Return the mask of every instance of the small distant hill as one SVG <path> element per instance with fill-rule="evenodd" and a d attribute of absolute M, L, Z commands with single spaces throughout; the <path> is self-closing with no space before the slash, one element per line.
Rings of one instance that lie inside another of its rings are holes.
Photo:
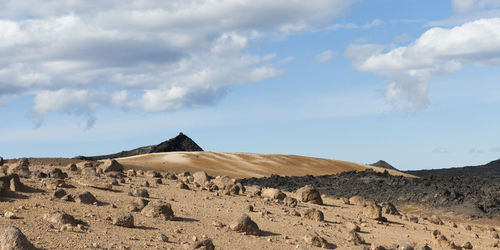
<path fill-rule="evenodd" d="M 483 165 L 452 168 L 435 169 L 425 170 L 405 171 L 405 173 L 421 177 L 424 177 L 432 175 L 437 176 L 452 176 L 467 175 L 471 176 L 484 175 L 500 175 L 500 159 L 496 160 Z"/>
<path fill-rule="evenodd" d="M 399 170 L 391 165 L 385 161 L 381 160 L 377 161 L 376 163 L 370 164 L 369 165 L 383 168 L 393 170 L 399 171 Z"/>
<path fill-rule="evenodd" d="M 78 156 L 74 158 L 84 160 L 97 160 L 117 158 L 127 157 L 146 154 L 180 151 L 192 152 L 193 151 L 203 151 L 203 149 L 199 146 L 190 138 L 182 133 L 178 133 L 180 134 L 173 138 L 156 145 L 147 146 L 141 147 L 134 149 L 113 154 L 96 156 Z"/>

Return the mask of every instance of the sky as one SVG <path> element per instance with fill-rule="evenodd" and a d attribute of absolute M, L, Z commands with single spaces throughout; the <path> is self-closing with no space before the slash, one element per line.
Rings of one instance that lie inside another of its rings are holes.
<path fill-rule="evenodd" d="M 86 1 L 82 0 L 0 0 L 0 155 L 5 158 L 32 157 L 68 157 L 103 154 L 159 143 L 183 131 L 207 151 L 292 154 L 368 163 L 382 159 L 402 170 L 441 168 L 484 164 L 500 157 L 500 0 L 370 0 L 251 0 L 173 0 L 169 1 L 133 0 Z"/>

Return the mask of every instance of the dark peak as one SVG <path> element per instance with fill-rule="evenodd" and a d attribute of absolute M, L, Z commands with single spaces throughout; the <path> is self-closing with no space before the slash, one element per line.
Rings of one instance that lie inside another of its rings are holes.
<path fill-rule="evenodd" d="M 387 169 L 397 170 L 397 169 L 385 161 L 384 160 L 380 160 L 375 163 L 371 164 L 368 165 L 384 168 Z"/>

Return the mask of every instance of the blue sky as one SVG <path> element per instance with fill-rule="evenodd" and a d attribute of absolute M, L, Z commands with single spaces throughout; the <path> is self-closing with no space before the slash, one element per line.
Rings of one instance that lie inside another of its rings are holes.
<path fill-rule="evenodd" d="M 294 154 L 368 163 L 383 159 L 401 169 L 439 168 L 481 164 L 500 158 L 499 110 L 500 102 L 500 0 L 406 1 L 332 1 L 328 0 L 294 1 L 235 1 L 171 1 L 159 4 L 155 1 L 109 1 L 97 4 L 86 1 L 0 1 L 0 107 L 0 155 L 9 158 L 25 156 L 47 157 L 52 156 L 68 157 L 109 153 L 158 143 L 183 131 L 208 151 Z"/>

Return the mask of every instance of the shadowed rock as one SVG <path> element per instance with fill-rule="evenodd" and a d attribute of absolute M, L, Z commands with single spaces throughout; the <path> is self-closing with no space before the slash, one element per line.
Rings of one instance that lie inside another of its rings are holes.
<path fill-rule="evenodd" d="M 107 159 L 106 161 L 105 159 L 99 167 L 102 171 L 106 173 L 109 172 L 122 172 L 124 168 L 122 165 L 115 160 L 113 160 Z"/>
<path fill-rule="evenodd" d="M 76 221 L 74 217 L 66 213 L 59 211 L 55 211 L 43 215 L 43 219 L 49 222 L 54 224 L 61 225 L 69 224 L 73 226 L 76 226 Z"/>
<path fill-rule="evenodd" d="M 240 232 L 244 233 L 248 235 L 254 235 L 258 236 L 262 234 L 257 224 L 253 221 L 251 219 L 248 215 L 244 214 L 241 215 L 241 216 L 233 220 L 229 226 L 233 231 Z"/>
<path fill-rule="evenodd" d="M 141 213 L 146 216 L 149 217 L 158 218 L 156 217 L 162 218 L 165 220 L 174 220 L 174 213 L 172 209 L 170 204 L 159 200 L 156 200 L 149 202 L 146 207 L 143 208 Z"/>
<path fill-rule="evenodd" d="M 85 192 L 76 196 L 75 201 L 76 199 L 76 202 L 84 204 L 93 204 L 97 202 L 98 202 L 94 195 L 93 195 L 89 192 Z"/>
<path fill-rule="evenodd" d="M 315 187 L 311 185 L 307 185 L 297 190 L 296 194 L 298 199 L 303 202 L 308 202 L 310 203 L 322 205 L 323 201 L 321 197 L 321 194 L 317 191 Z"/>
<path fill-rule="evenodd" d="M 23 233 L 17 227 L 13 226 L 8 226 L 10 227 L 5 228 L 1 234 L 0 237 L 0 245 L 2 250 L 33 250 L 37 249 L 31 244 Z"/>
<path fill-rule="evenodd" d="M 134 226 L 134 218 L 132 214 L 128 213 L 117 214 L 113 219 L 113 225 L 124 227 L 133 228 Z"/>
<path fill-rule="evenodd" d="M 320 221 L 324 221 L 324 215 L 321 211 L 314 208 L 308 208 L 310 209 L 306 209 L 302 214 L 302 215 L 304 218 L 312 220 L 322 222 Z"/>

